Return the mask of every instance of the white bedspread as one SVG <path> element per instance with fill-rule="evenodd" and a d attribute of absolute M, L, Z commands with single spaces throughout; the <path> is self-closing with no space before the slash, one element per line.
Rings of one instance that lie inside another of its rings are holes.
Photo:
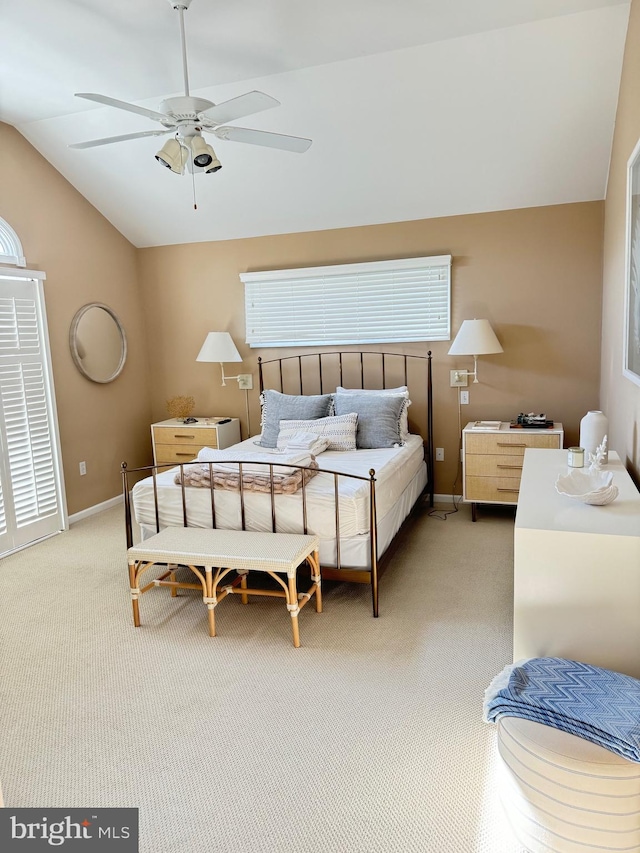
<path fill-rule="evenodd" d="M 319 468 L 367 477 L 365 482 L 338 476 L 340 537 L 351 537 L 367 533 L 369 528 L 369 469 L 375 469 L 377 517 L 379 521 L 392 510 L 404 491 L 425 468 L 422 437 L 410 436 L 404 447 L 345 452 L 327 451 L 317 457 Z M 327 540 L 335 537 L 335 476 L 330 473 L 320 473 L 306 485 L 307 519 L 308 530 Z M 160 526 L 183 526 L 182 489 L 174 483 L 175 468 L 158 474 L 157 483 Z M 294 495 L 275 495 L 276 530 L 280 532 L 301 532 L 303 514 L 300 490 Z M 244 493 L 246 529 L 272 531 L 272 507 L 270 494 Z M 210 490 L 185 487 L 188 527 L 211 527 L 213 522 Z M 155 528 L 156 521 L 152 477 L 136 483 L 132 491 L 133 507 L 136 523 L 148 528 Z M 215 527 L 231 529 L 240 527 L 240 495 L 233 492 L 215 491 Z M 235 446 L 239 451 L 260 450 L 251 438 Z M 226 455 L 234 449 L 226 448 Z"/>

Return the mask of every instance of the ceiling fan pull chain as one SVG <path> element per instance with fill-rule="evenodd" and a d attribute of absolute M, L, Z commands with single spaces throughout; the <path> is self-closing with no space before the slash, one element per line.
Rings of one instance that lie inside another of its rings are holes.
<path fill-rule="evenodd" d="M 193 204 L 194 210 L 197 210 L 196 194 L 195 175 L 195 166 L 193 153 L 190 148 L 191 154 L 191 166 L 192 182 L 193 200 Z"/>

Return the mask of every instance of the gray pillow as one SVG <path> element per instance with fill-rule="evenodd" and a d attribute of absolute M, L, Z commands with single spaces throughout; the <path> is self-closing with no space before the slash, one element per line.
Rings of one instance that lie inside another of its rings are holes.
<path fill-rule="evenodd" d="M 333 396 L 331 394 L 306 396 L 294 395 L 287 395 L 274 390 L 266 390 L 261 394 L 262 406 L 262 433 L 259 440 L 254 443 L 261 446 L 273 448 L 277 448 L 277 441 L 281 420 L 310 420 L 328 416 L 332 407 Z"/>
<path fill-rule="evenodd" d="M 335 414 L 339 415 L 354 412 L 358 414 L 356 443 L 358 449 L 369 449 L 391 447 L 404 444 L 401 432 L 401 415 L 407 399 L 403 396 L 370 395 L 362 394 L 336 394 L 334 400 Z"/>

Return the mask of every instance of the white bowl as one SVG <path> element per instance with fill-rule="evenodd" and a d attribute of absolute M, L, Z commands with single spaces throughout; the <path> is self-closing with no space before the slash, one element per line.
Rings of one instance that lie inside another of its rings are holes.
<path fill-rule="evenodd" d="M 618 496 L 618 488 L 612 484 L 613 473 L 609 471 L 594 471 L 575 469 L 567 474 L 558 476 L 556 482 L 556 489 L 558 493 L 590 505 L 605 505 L 613 501 Z"/>

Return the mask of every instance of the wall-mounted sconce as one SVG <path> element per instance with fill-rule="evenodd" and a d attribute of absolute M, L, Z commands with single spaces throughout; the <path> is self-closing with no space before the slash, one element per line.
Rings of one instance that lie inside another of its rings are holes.
<path fill-rule="evenodd" d="M 248 395 L 248 391 L 253 389 L 253 378 L 251 373 L 232 376 L 225 376 L 224 369 L 224 362 L 241 362 L 242 359 L 229 333 L 216 331 L 217 332 L 209 332 L 201 348 L 196 360 L 202 362 L 220 362 L 222 378 L 222 386 L 226 386 L 226 379 L 238 380 L 238 388 L 245 390 L 245 397 L 247 424 L 247 436 L 251 435 L 250 415 Z"/>
<path fill-rule="evenodd" d="M 242 358 L 228 332 L 209 332 L 201 348 L 196 360 L 202 362 L 220 362 L 222 377 L 222 386 L 226 386 L 226 379 L 233 379 L 237 380 L 240 388 L 252 389 L 252 374 L 241 374 L 234 376 L 225 376 L 224 369 L 224 362 L 241 362 Z"/>
<path fill-rule="evenodd" d="M 473 382 L 478 384 L 477 359 L 479 355 L 499 353 L 503 352 L 503 348 L 497 338 L 488 320 L 484 319 L 464 320 L 448 352 L 449 355 L 463 355 L 474 356 L 474 371 L 460 370 L 454 372 L 456 383 L 470 376 L 474 377 Z"/>

